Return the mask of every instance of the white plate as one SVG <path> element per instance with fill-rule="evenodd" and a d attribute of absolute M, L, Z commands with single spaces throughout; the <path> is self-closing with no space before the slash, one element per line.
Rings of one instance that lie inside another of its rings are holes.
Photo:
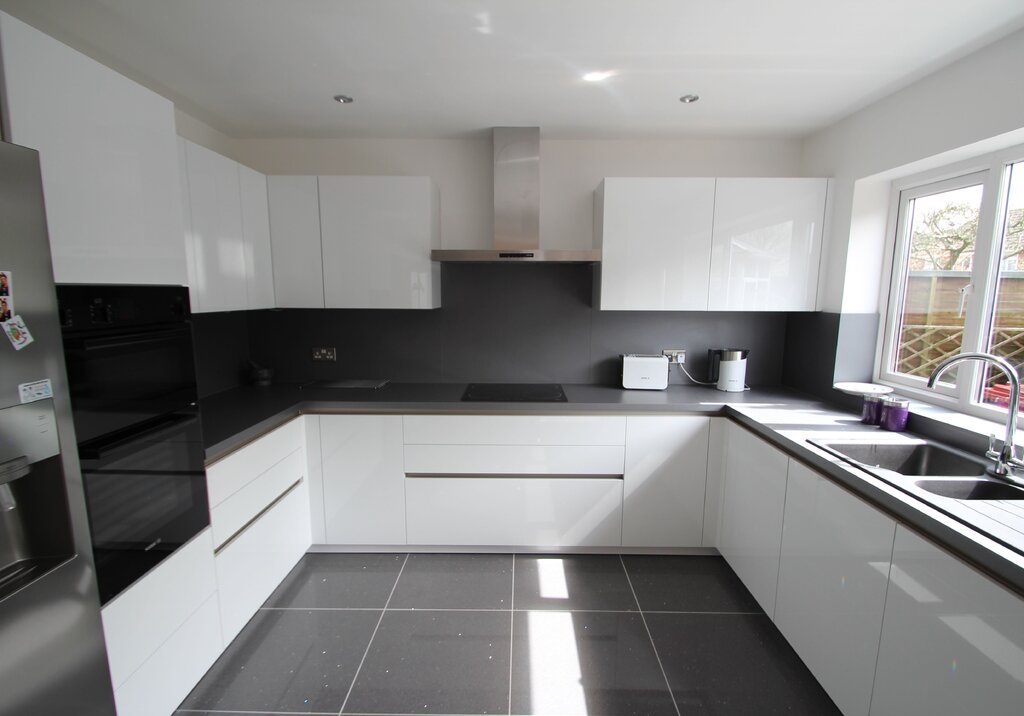
<path fill-rule="evenodd" d="M 833 388 L 850 395 L 866 396 L 867 395 L 884 395 L 893 392 L 892 387 L 869 383 L 851 382 L 842 382 L 833 384 Z"/>

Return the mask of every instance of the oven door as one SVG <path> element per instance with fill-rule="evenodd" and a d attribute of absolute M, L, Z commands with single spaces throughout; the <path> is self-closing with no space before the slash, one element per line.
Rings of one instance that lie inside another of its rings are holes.
<path fill-rule="evenodd" d="M 210 524 L 200 423 L 195 407 L 190 407 L 78 445 L 101 601 L 105 604 L 199 532 Z"/>
<path fill-rule="evenodd" d="M 79 445 L 104 436 L 111 435 L 177 411 L 196 402 L 196 382 L 190 323 L 180 322 L 146 329 L 64 335 L 64 344 L 76 436 Z"/>

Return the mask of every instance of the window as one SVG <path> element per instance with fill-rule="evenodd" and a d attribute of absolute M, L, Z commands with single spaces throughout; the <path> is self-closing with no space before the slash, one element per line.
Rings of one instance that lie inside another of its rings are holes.
<path fill-rule="evenodd" d="M 1006 358 L 1019 372 L 1024 366 L 1024 146 L 1013 152 L 983 157 L 962 173 L 905 181 L 893 187 L 897 203 L 892 273 L 877 378 L 909 392 L 925 388 L 927 379 L 941 361 L 962 352 L 983 350 Z M 997 419 L 1009 401 L 1009 385 L 1003 373 L 977 362 L 967 362 L 945 373 L 936 391 L 965 412 Z"/>

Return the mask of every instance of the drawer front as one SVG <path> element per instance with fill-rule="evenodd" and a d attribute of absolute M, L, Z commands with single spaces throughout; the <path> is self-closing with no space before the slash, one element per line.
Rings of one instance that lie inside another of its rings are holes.
<path fill-rule="evenodd" d="M 440 416 L 418 415 L 404 417 L 404 440 L 407 445 L 552 445 L 573 446 L 609 445 L 621 446 L 625 444 L 626 420 L 624 416 Z"/>
<path fill-rule="evenodd" d="M 212 539 L 210 530 L 206 529 L 105 606 L 101 612 L 111 678 L 115 690 L 125 682 L 216 590 Z"/>
<path fill-rule="evenodd" d="M 407 478 L 406 484 L 408 543 L 419 545 L 444 545 L 535 546 L 539 547 L 620 546 L 621 540 L 622 480 L 616 479 L 455 478 Z"/>
<path fill-rule="evenodd" d="M 207 474 L 209 500 L 211 508 L 216 506 L 235 493 L 257 477 L 304 445 L 303 421 L 301 417 L 291 421 L 208 467 Z"/>
<path fill-rule="evenodd" d="M 172 714 L 222 652 L 221 628 L 217 597 L 212 594 L 195 613 L 119 688 L 115 690 L 115 700 L 118 716 L 152 716 L 156 714 Z"/>
<path fill-rule="evenodd" d="M 620 446 L 533 446 L 511 445 L 405 445 L 405 473 L 409 475 L 586 475 L 621 476 L 624 470 L 625 448 Z"/>
<path fill-rule="evenodd" d="M 218 553 L 215 559 L 218 594 L 220 605 L 224 645 L 229 644 L 297 562 L 311 544 L 307 486 L 304 480 Z"/>
<path fill-rule="evenodd" d="M 211 510 L 211 528 L 215 549 L 220 547 L 269 505 L 298 481 L 303 479 L 306 467 L 304 450 L 297 450 L 243 487 Z"/>

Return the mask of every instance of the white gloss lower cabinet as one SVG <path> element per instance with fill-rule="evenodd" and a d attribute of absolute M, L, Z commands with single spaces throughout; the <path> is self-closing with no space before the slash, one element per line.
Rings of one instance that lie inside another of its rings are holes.
<path fill-rule="evenodd" d="M 785 512 L 774 623 L 845 716 L 867 716 L 869 712 L 896 522 L 802 464 L 790 460 L 785 499 Z"/>
<path fill-rule="evenodd" d="M 697 416 L 628 416 L 626 426 L 626 440 L 623 507 L 622 544 L 628 547 L 701 547 L 707 471 L 710 418 Z"/>
<path fill-rule="evenodd" d="M 718 542 L 718 549 L 769 617 L 774 616 L 789 460 L 785 454 L 738 425 L 730 424 L 725 439 L 724 479 Z"/>
<path fill-rule="evenodd" d="M 871 716 L 936 716 L 970 714 L 990 716 L 1015 716 L 1021 713 L 1024 702 L 1024 600 L 900 525 L 896 533 L 871 709 Z"/>
<path fill-rule="evenodd" d="M 827 186 L 827 180 L 820 178 L 718 178 L 716 185 L 708 310 L 811 311 L 815 309 Z"/>
<path fill-rule="evenodd" d="M 406 541 L 405 508 L 405 479 L 403 465 L 403 432 L 402 415 L 322 415 L 320 419 L 320 435 L 325 533 L 327 544 L 405 545 Z"/>
<path fill-rule="evenodd" d="M 224 645 L 230 643 L 303 555 L 311 544 L 308 489 L 304 479 L 290 489 L 233 539 L 221 547 L 215 557 L 216 575 Z"/>
<path fill-rule="evenodd" d="M 715 178 L 606 178 L 596 192 L 595 205 L 596 243 L 603 253 L 600 268 L 600 310 L 707 310 L 709 267 L 711 262 L 712 230 L 715 202 Z"/>
<path fill-rule="evenodd" d="M 523 546 L 557 548 L 574 547 L 608 547 L 621 545 L 622 479 L 535 477 L 516 478 L 496 477 L 460 478 L 431 478 L 406 478 L 408 541 L 412 545 L 477 546 Z"/>
<path fill-rule="evenodd" d="M 323 266 L 324 297 L 327 308 L 431 309 L 441 306 L 440 265 L 430 260 L 431 249 L 440 249 L 439 198 L 437 186 L 430 177 L 398 176 L 320 176 L 318 180 Z"/>

